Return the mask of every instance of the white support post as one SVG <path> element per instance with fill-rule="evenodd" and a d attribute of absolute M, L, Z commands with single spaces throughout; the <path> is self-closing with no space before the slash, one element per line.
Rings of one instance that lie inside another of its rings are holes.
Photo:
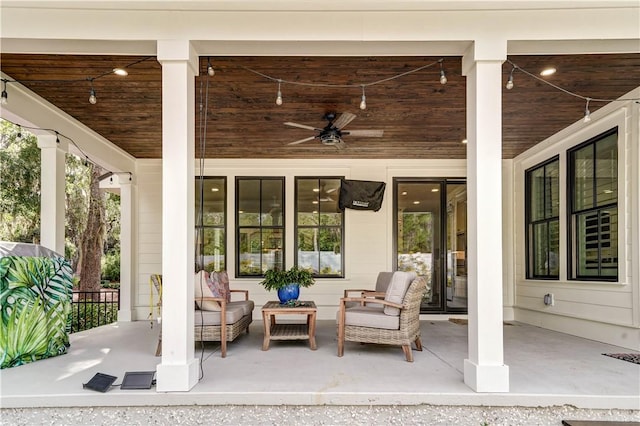
<path fill-rule="evenodd" d="M 37 135 L 38 145 L 41 151 L 41 181 L 40 244 L 54 251 L 63 256 L 65 255 L 65 155 L 68 150 L 68 143 L 54 135 Z"/>
<path fill-rule="evenodd" d="M 120 289 L 119 300 L 118 321 L 124 321 L 128 322 L 132 321 L 132 295 L 134 278 L 133 269 L 133 249 L 134 241 L 133 218 L 135 217 L 134 206 L 135 188 L 132 175 L 122 174 L 118 175 L 120 190 Z"/>
<path fill-rule="evenodd" d="M 501 133 L 502 111 L 501 103 L 502 79 L 502 63 L 506 58 L 506 40 L 476 41 L 463 58 L 463 74 L 467 76 L 467 179 L 468 201 L 468 319 L 468 359 L 464 359 L 464 382 L 476 392 L 509 392 L 509 369 L 504 363 L 502 293 L 502 251 L 502 138 Z"/>
<path fill-rule="evenodd" d="M 189 40 L 158 40 L 157 58 L 162 65 L 162 118 L 163 136 L 162 165 L 163 169 L 162 186 L 162 242 L 163 303 L 162 308 L 162 360 L 157 369 L 157 391 L 188 391 L 198 382 L 198 361 L 194 356 L 194 227 L 194 180 L 195 146 L 194 128 L 195 118 L 195 78 L 198 68 L 198 57 Z"/>

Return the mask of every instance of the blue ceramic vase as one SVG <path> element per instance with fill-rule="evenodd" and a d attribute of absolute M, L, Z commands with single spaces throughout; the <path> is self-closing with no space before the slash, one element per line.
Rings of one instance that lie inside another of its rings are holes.
<path fill-rule="evenodd" d="M 298 299 L 299 295 L 300 288 L 297 283 L 292 283 L 284 287 L 278 289 L 277 293 L 281 304 L 285 304 L 290 301 Z"/>

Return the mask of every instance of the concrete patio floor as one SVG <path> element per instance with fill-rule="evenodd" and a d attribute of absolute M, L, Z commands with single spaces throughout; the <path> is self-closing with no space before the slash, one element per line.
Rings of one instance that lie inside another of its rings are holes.
<path fill-rule="evenodd" d="M 118 323 L 71 335 L 71 346 L 68 354 L 0 371 L 1 407 L 104 407 L 224 405 L 265 406 L 283 405 L 292 406 L 435 406 L 548 407 L 569 406 L 584 409 L 640 410 L 640 365 L 601 355 L 633 351 L 519 323 L 505 324 L 505 362 L 510 368 L 510 393 L 475 393 L 463 383 L 463 361 L 467 355 L 467 326 L 451 322 L 426 320 L 421 322 L 424 352 L 414 351 L 415 362 L 407 363 L 400 348 L 346 343 L 344 358 L 337 357 L 335 322 L 318 321 L 317 350 L 311 351 L 306 341 L 272 342 L 268 351 L 262 351 L 262 322 L 254 321 L 248 334 L 229 344 L 227 358 L 220 358 L 219 344 L 207 343 L 203 351 L 196 343 L 196 357 L 202 357 L 202 378 L 190 392 L 159 393 L 154 390 L 123 390 L 115 386 L 104 394 L 81 387 L 98 372 L 117 376 L 120 383 L 126 371 L 154 371 L 161 358 L 154 357 L 158 327 L 151 328 L 149 322 Z M 629 415 L 640 421 L 639 411 L 631 411 Z"/>

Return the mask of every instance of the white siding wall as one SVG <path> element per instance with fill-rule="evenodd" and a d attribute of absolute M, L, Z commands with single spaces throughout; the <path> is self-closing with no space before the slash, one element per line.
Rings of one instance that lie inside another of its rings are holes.
<path fill-rule="evenodd" d="M 319 279 L 313 287 L 301 289 L 301 298 L 314 300 L 319 308 L 318 319 L 334 319 L 338 302 L 345 288 L 373 288 L 378 271 L 391 270 L 393 257 L 392 198 L 392 177 L 464 177 L 466 173 L 465 160 L 266 160 L 244 159 L 239 160 L 207 160 L 203 175 L 208 176 L 227 176 L 227 266 L 232 288 L 249 290 L 251 299 L 257 303 L 253 318 L 260 319 L 259 307 L 267 301 L 278 297 L 273 293 L 267 293 L 258 283 L 258 279 L 235 279 L 234 216 L 235 197 L 234 186 L 236 176 L 284 176 L 286 183 L 285 206 L 286 236 L 285 253 L 287 265 L 293 265 L 294 251 L 294 177 L 299 176 L 343 176 L 349 179 L 383 181 L 387 184 L 382 209 L 377 212 L 369 211 L 345 210 L 345 279 Z M 161 247 L 161 202 L 161 160 L 140 160 L 138 168 L 138 260 L 134 302 L 135 320 L 147 319 L 150 312 L 150 297 L 149 274 L 162 272 Z M 157 301 L 154 294 L 153 304 Z"/>
<path fill-rule="evenodd" d="M 514 159 L 513 176 L 513 201 L 514 258 L 515 299 L 514 312 L 516 320 L 588 338 L 640 350 L 640 296 L 638 269 L 640 244 L 638 228 L 639 202 L 639 176 L 640 156 L 638 146 L 639 134 L 639 105 L 633 102 L 614 102 L 593 113 L 591 123 L 578 122 Z M 620 213 L 619 234 L 619 282 L 591 282 L 567 280 L 567 203 L 562 201 L 560 207 L 560 240 L 561 265 L 560 280 L 531 280 L 526 278 L 524 206 L 525 208 L 524 179 L 525 170 L 559 154 L 560 159 L 560 200 L 567 200 L 567 150 L 618 125 L 619 139 L 619 190 L 618 209 Z M 546 293 L 553 293 L 555 301 L 553 306 L 545 306 L 542 299 Z M 640 97 L 640 87 L 626 97 Z"/>

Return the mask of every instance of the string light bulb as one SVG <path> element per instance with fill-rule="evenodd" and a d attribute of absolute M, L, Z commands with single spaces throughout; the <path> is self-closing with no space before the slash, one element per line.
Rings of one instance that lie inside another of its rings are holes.
<path fill-rule="evenodd" d="M 439 80 L 442 85 L 445 85 L 447 82 L 448 81 L 444 71 L 443 64 L 442 60 L 439 61 L 440 67 L 440 78 Z"/>
<path fill-rule="evenodd" d="M 583 120 L 584 123 L 587 123 L 591 121 L 590 113 L 589 108 L 589 103 L 591 99 L 592 98 L 586 98 L 585 114 Z"/>
<path fill-rule="evenodd" d="M 95 105 L 97 102 L 97 98 L 96 93 L 93 87 L 93 79 L 90 79 L 91 86 L 90 91 L 89 99 L 88 99 L 90 104 Z"/>
<path fill-rule="evenodd" d="M 1 93 L 0 104 L 5 105 L 8 103 L 8 94 L 6 89 L 7 87 L 7 80 L 3 79 L 2 78 L 3 88 L 3 89 Z"/>
<path fill-rule="evenodd" d="M 362 94 L 361 101 L 359 107 L 361 110 L 365 110 L 367 108 L 366 101 L 365 89 L 365 85 L 362 85 Z"/>
<path fill-rule="evenodd" d="M 281 91 L 281 80 L 278 80 L 278 87 L 276 101 L 275 100 L 276 105 L 280 106 L 283 103 Z"/>
<path fill-rule="evenodd" d="M 211 77 L 213 77 L 215 74 L 215 70 L 212 65 L 209 58 L 208 57 L 207 74 Z"/>
<path fill-rule="evenodd" d="M 513 73 L 515 69 L 515 66 L 514 66 L 511 71 L 507 82 L 506 85 L 506 89 L 509 90 L 513 89 L 514 85 L 513 78 Z"/>

